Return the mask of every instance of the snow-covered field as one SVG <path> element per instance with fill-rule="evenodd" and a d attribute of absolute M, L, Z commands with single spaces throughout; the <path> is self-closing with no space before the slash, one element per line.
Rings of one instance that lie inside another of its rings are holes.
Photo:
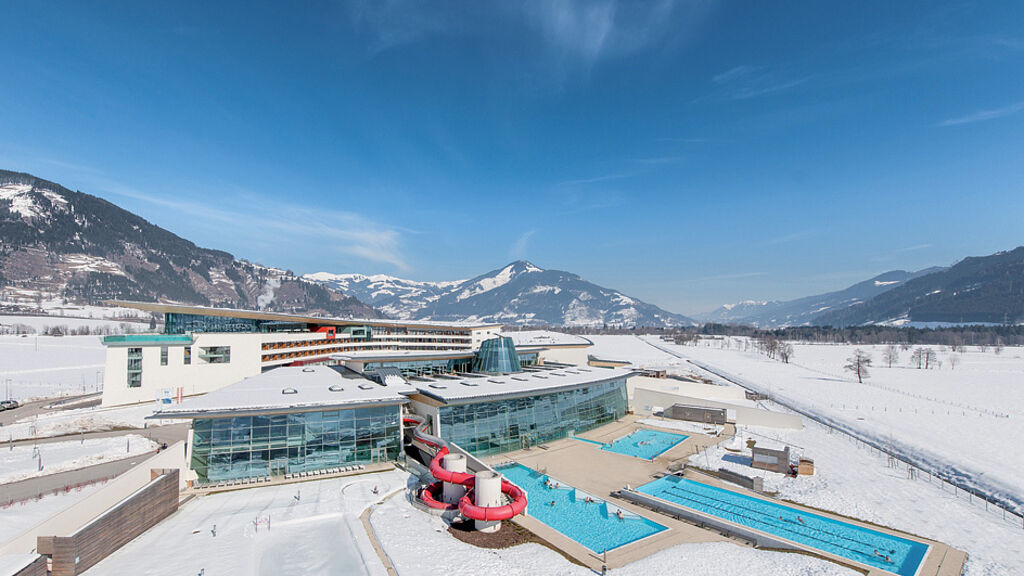
<path fill-rule="evenodd" d="M 845 424 L 887 446 L 895 446 L 936 470 L 952 466 L 965 477 L 961 480 L 1015 500 L 1024 511 L 1024 458 L 1013 441 L 1024 436 L 1024 393 L 1020 392 L 1024 377 L 1024 349 L 1006 348 L 999 355 L 974 348 L 956 354 L 936 348 L 942 367 L 929 370 L 908 367 L 911 351 L 902 351 L 900 361 L 889 368 L 882 360 L 883 346 L 794 344 L 794 357 L 788 365 L 742 348 L 742 339 L 713 340 L 711 345 L 676 346 L 657 341 L 658 346 L 666 347 L 811 412 Z M 869 377 L 862 385 L 842 367 L 858 347 L 874 358 Z"/>
<path fill-rule="evenodd" d="M 90 332 L 95 334 L 108 333 L 113 334 L 143 332 L 149 331 L 149 324 L 136 321 L 82 317 L 77 315 L 85 313 L 74 310 L 70 310 L 71 317 L 51 315 L 28 316 L 22 315 L 0 315 L 0 334 L 18 334 L 28 328 L 36 334 L 42 334 L 52 328 L 66 328 L 71 331 L 89 327 Z"/>
<path fill-rule="evenodd" d="M 188 503 L 176 513 L 125 546 L 89 570 L 90 576 L 134 574 L 139 576 L 224 575 L 260 575 L 361 574 L 385 576 L 386 571 L 373 549 L 358 517 L 364 509 L 393 491 L 405 489 L 408 474 L 396 471 L 370 475 L 250 489 L 201 497 Z M 453 560 L 451 569 L 457 570 L 459 565 Z"/>
<path fill-rule="evenodd" d="M 16 502 L 8 505 L 0 506 L 0 546 L 20 535 L 30 528 L 67 508 L 81 500 L 103 485 L 105 481 L 93 484 L 72 489 L 65 493 L 47 495 L 39 499 L 33 499 Z"/>
<path fill-rule="evenodd" d="M 144 420 L 158 407 L 155 402 L 125 407 L 107 408 L 98 407 L 67 410 L 47 413 L 20 420 L 10 425 L 0 428 L 0 440 L 39 438 L 126 428 L 139 428 L 178 423 L 178 420 Z"/>
<path fill-rule="evenodd" d="M 0 450 L 0 484 L 67 471 L 105 462 L 136 456 L 156 449 L 157 444 L 139 435 L 131 434 L 123 436 L 41 444 L 36 446 L 22 445 Z"/>
<path fill-rule="evenodd" d="M 630 362 L 637 368 L 679 370 L 687 368 L 685 361 L 655 348 L 634 336 L 628 335 L 585 335 L 595 345 L 588 350 L 588 354 L 603 360 L 617 360 Z"/>
<path fill-rule="evenodd" d="M 105 351 L 99 336 L 67 336 L 63 337 L 2 335 L 0 339 L 0 397 L 7 399 L 8 393 L 12 399 L 22 401 L 34 399 L 87 393 L 101 390 L 105 357 Z"/>

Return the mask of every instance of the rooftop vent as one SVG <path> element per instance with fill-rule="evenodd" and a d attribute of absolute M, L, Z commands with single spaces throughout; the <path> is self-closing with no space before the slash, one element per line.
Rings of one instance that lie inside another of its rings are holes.
<path fill-rule="evenodd" d="M 506 382 L 504 380 L 496 379 L 488 379 L 488 383 L 489 382 L 497 384 L 502 384 Z"/>
<path fill-rule="evenodd" d="M 535 378 L 542 379 L 547 379 L 547 376 L 542 374 L 537 373 L 539 374 L 533 374 L 534 379 Z"/>
<path fill-rule="evenodd" d="M 282 394 L 290 395 L 291 394 L 296 394 L 299 392 L 294 388 L 289 387 L 287 388 L 282 389 Z"/>
<path fill-rule="evenodd" d="M 335 392 L 339 392 L 345 390 L 342 386 L 335 384 L 328 387 L 329 391 Z"/>
<path fill-rule="evenodd" d="M 359 385 L 359 388 L 363 390 L 370 390 L 374 388 L 374 386 L 370 384 L 363 384 Z"/>
<path fill-rule="evenodd" d="M 306 373 L 310 373 L 314 372 L 314 369 L 310 367 L 304 367 L 306 368 L 302 368 L 302 372 Z"/>
<path fill-rule="evenodd" d="M 475 382 L 465 381 L 464 381 L 460 383 L 465 386 L 474 387 L 479 386 L 479 384 Z"/>
<path fill-rule="evenodd" d="M 446 385 L 440 384 L 430 384 L 428 385 L 430 388 L 439 389 L 446 389 L 447 387 Z"/>
<path fill-rule="evenodd" d="M 528 379 L 524 377 L 518 376 L 513 376 L 512 379 L 518 381 L 524 382 L 528 381 Z"/>

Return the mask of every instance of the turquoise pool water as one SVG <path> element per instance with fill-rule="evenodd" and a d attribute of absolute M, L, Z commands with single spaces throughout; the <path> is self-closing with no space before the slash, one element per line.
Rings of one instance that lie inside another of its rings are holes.
<path fill-rule="evenodd" d="M 619 519 L 616 514 L 617 507 L 522 465 L 513 464 L 497 468 L 507 479 L 526 491 L 528 496 L 527 514 L 537 519 L 596 553 L 600 553 L 614 549 L 662 531 L 667 528 L 623 509 L 623 518 Z M 587 502 L 588 497 L 594 501 Z"/>
<path fill-rule="evenodd" d="M 638 488 L 638 491 L 726 520 L 762 531 L 807 546 L 903 576 L 914 576 L 929 547 L 921 543 L 810 513 L 675 476 L 666 476 Z"/>
<path fill-rule="evenodd" d="M 574 437 L 575 439 L 599 445 L 605 450 L 647 460 L 652 460 L 673 447 L 686 440 L 690 436 L 646 429 L 639 429 L 628 435 L 618 438 L 610 444 L 606 444 L 584 438 Z"/>

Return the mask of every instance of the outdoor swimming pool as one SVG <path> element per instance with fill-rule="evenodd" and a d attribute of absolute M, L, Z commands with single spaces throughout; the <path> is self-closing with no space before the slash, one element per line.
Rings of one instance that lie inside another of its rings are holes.
<path fill-rule="evenodd" d="M 686 440 L 690 436 L 646 429 L 638 429 L 631 434 L 618 438 L 610 444 L 603 443 L 579 437 L 574 437 L 575 439 L 599 445 L 605 450 L 647 460 L 652 460 L 668 450 Z"/>
<path fill-rule="evenodd" d="M 507 479 L 526 491 L 528 495 L 527 515 L 534 517 L 559 532 L 597 553 L 611 550 L 665 530 L 664 526 L 624 510 L 622 520 L 616 515 L 617 507 L 520 464 L 513 464 L 497 468 Z"/>
<path fill-rule="evenodd" d="M 922 562 L 929 547 L 921 543 L 752 497 L 675 476 L 666 476 L 638 488 L 639 492 L 660 498 L 700 512 L 752 528 L 797 543 L 903 576 L 914 576 Z"/>

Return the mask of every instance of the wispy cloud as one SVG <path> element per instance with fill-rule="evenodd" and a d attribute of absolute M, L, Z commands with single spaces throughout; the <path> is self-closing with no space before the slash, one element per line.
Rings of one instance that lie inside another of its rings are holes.
<path fill-rule="evenodd" d="M 244 201 L 235 202 L 221 201 L 219 207 L 186 199 L 150 194 L 107 179 L 94 179 L 94 185 L 99 189 L 113 195 L 132 199 L 158 206 L 186 215 L 193 220 L 203 220 L 223 231 L 231 230 L 236 237 L 257 233 L 261 235 L 279 233 L 278 241 L 299 246 L 322 245 L 326 240 L 334 251 L 354 256 L 367 261 L 388 264 L 404 271 L 410 269 L 401 252 L 401 234 L 399 230 L 379 223 L 357 213 L 325 209 L 312 209 L 279 202 L 268 196 L 250 192 L 235 193 Z"/>
<path fill-rule="evenodd" d="M 514 243 L 510 246 L 508 254 L 509 258 L 518 260 L 526 257 L 529 242 L 536 232 L 536 230 L 532 229 L 520 235 Z"/>
<path fill-rule="evenodd" d="M 896 250 L 896 252 L 908 252 L 921 250 L 926 249 L 932 247 L 932 244 L 926 243 L 915 245 L 903 248 Z"/>
<path fill-rule="evenodd" d="M 766 245 L 776 245 L 788 243 L 809 237 L 814 235 L 814 231 L 810 230 L 805 230 L 791 233 L 770 239 L 766 241 Z"/>
<path fill-rule="evenodd" d="M 807 82 L 810 76 L 796 77 L 784 71 L 771 69 L 763 66 L 739 65 L 714 75 L 711 79 L 711 84 L 716 88 L 709 97 L 736 100 L 745 100 L 788 91 Z"/>
<path fill-rule="evenodd" d="M 714 84 L 723 84 L 737 80 L 744 77 L 749 77 L 754 73 L 762 69 L 761 67 L 744 65 L 740 65 L 720 73 L 712 77 L 711 82 Z"/>
<path fill-rule="evenodd" d="M 678 163 L 683 158 L 680 156 L 658 156 L 660 157 L 637 158 L 630 160 L 633 162 L 646 165 L 660 165 Z"/>
<path fill-rule="evenodd" d="M 566 180 L 559 183 L 562 186 L 574 186 L 598 183 L 628 178 L 632 175 L 628 173 L 615 173 L 613 174 L 609 174 L 591 177 Z"/>
<path fill-rule="evenodd" d="M 948 119 L 940 123 L 939 126 L 945 127 L 962 125 L 972 123 L 992 120 L 1012 115 L 1024 110 L 1024 100 L 999 108 L 978 111 L 964 116 Z"/>

